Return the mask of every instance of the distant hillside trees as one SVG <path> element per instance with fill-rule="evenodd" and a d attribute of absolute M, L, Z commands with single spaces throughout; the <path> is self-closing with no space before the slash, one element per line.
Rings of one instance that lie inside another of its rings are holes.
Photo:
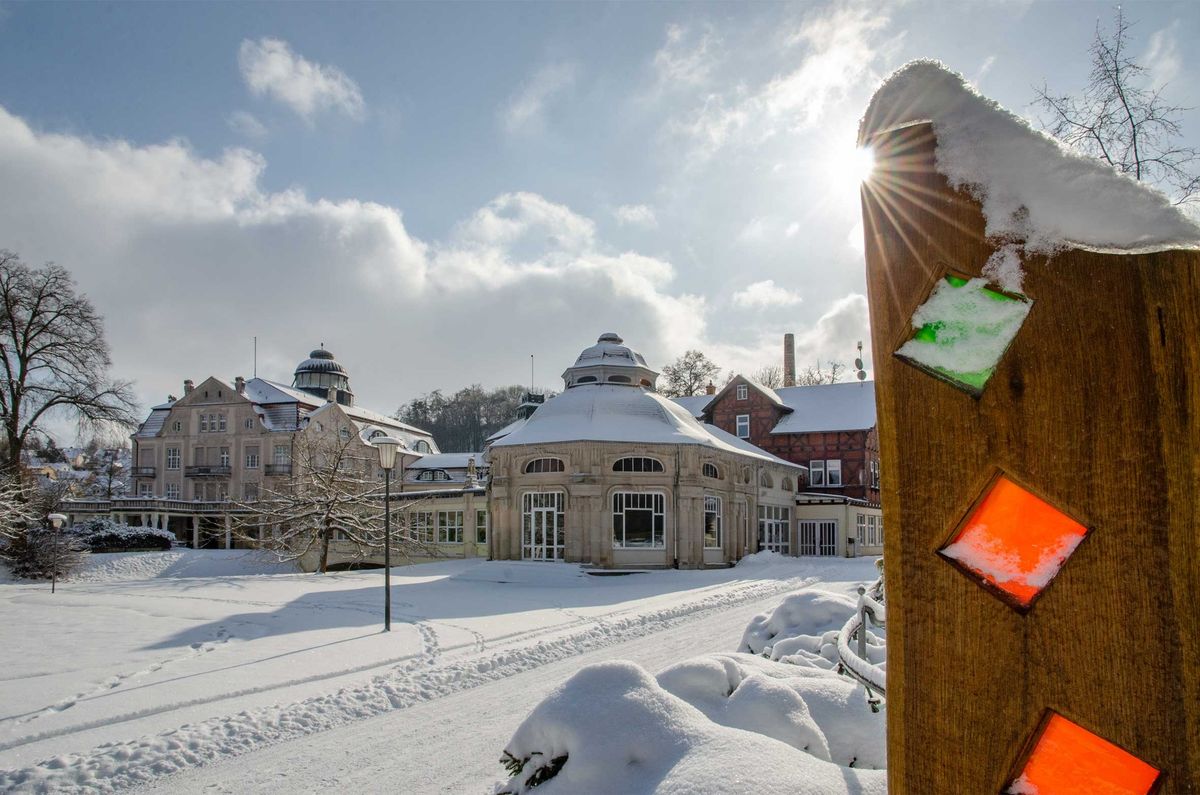
<path fill-rule="evenodd" d="M 448 396 L 440 390 L 435 390 L 399 407 L 394 417 L 401 421 L 431 432 L 440 449 L 447 452 L 476 452 L 482 450 L 487 438 L 516 419 L 518 407 L 527 388 L 517 385 L 508 386 L 487 390 L 477 384 L 460 390 Z"/>

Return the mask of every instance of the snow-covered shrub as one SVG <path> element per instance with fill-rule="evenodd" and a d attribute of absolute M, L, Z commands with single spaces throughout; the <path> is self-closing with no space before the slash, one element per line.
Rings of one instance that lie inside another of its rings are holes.
<path fill-rule="evenodd" d="M 672 667 L 656 678 L 631 662 L 606 662 L 585 667 L 547 697 L 520 726 L 505 750 L 513 776 L 499 793 L 570 793 L 729 792 L 884 795 L 886 788 L 886 771 L 857 769 L 828 761 L 832 751 L 815 714 L 792 683 L 820 677 L 824 686 L 858 692 L 847 696 L 856 715 L 877 728 L 875 742 L 881 742 L 883 718 L 869 711 L 859 686 L 830 672 L 807 670 L 744 655 L 711 655 Z"/>
<path fill-rule="evenodd" d="M 148 527 L 136 527 L 118 523 L 104 517 L 95 517 L 73 526 L 69 532 L 93 552 L 120 552 L 138 550 L 154 550 L 159 551 L 171 549 L 175 536 L 171 531 Z"/>
<path fill-rule="evenodd" d="M 787 595 L 772 612 L 754 617 L 745 630 L 738 650 L 794 664 L 826 668 L 834 667 L 837 660 L 837 637 L 841 628 L 857 609 L 856 599 L 845 595 L 812 589 L 806 589 Z M 886 656 L 883 636 L 876 630 L 867 630 L 868 657 L 872 663 L 882 664 Z"/>
<path fill-rule="evenodd" d="M 0 557 L 8 566 L 13 577 L 24 579 L 51 579 L 56 570 L 58 579 L 65 578 L 79 569 L 83 562 L 86 548 L 78 539 L 68 532 L 56 532 L 47 528 L 34 527 L 6 539 L 0 547 Z"/>

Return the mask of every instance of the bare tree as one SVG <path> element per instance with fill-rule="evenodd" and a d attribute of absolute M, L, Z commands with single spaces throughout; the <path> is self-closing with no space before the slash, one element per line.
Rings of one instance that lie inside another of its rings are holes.
<path fill-rule="evenodd" d="M 362 444 L 353 432 L 346 437 L 310 431 L 297 436 L 290 475 L 275 486 L 263 489 L 257 499 L 234 503 L 231 515 L 233 532 L 240 538 L 272 552 L 282 561 L 296 561 L 315 552 L 319 555 L 317 571 L 324 573 L 328 570 L 331 541 L 339 540 L 351 543 L 354 561 L 381 554 L 384 549 L 384 483 L 375 476 L 376 452 Z M 438 555 L 436 547 L 424 539 L 410 537 L 406 530 L 403 512 L 392 512 L 392 553 L 401 561 Z"/>
<path fill-rule="evenodd" d="M 783 372 L 781 367 L 777 365 L 763 366 L 753 374 L 752 378 L 758 383 L 766 387 L 773 389 L 782 387 L 784 385 Z"/>
<path fill-rule="evenodd" d="M 807 386 L 836 383 L 841 379 L 847 368 L 844 363 L 831 360 L 826 362 L 827 369 L 823 368 L 819 361 L 797 374 L 796 384 L 800 386 Z"/>
<path fill-rule="evenodd" d="M 134 424 L 136 406 L 130 382 L 109 379 L 107 371 L 111 364 L 102 321 L 87 297 L 77 294 L 69 271 L 53 263 L 36 270 L 23 263 L 14 253 L 0 250 L 0 364 L 4 365 L 0 387 L 0 419 L 4 426 L 6 446 L 4 466 L 9 473 L 18 473 L 23 449 L 31 435 L 42 433 L 39 425 L 57 411 L 76 418 L 82 428 Z"/>
<path fill-rule="evenodd" d="M 1105 31 L 1098 22 L 1090 50 L 1092 68 L 1087 86 L 1079 96 L 1053 94 L 1045 84 L 1036 93 L 1036 103 L 1049 117 L 1041 119 L 1042 128 L 1076 149 L 1104 161 L 1117 170 L 1138 180 L 1154 183 L 1175 194 L 1176 204 L 1190 202 L 1200 197 L 1200 150 L 1177 144 L 1181 134 L 1180 117 L 1185 108 L 1169 104 L 1160 96 L 1165 86 L 1148 87 L 1146 68 L 1135 62 L 1129 52 L 1129 33 L 1132 26 L 1117 5 L 1112 32 Z"/>
<path fill-rule="evenodd" d="M 667 397 L 682 397 L 702 394 L 709 381 L 719 377 L 721 368 L 706 357 L 704 353 L 698 350 L 689 350 L 672 363 L 663 367 L 662 374 L 666 384 L 660 383 L 659 388 L 660 393 Z"/>

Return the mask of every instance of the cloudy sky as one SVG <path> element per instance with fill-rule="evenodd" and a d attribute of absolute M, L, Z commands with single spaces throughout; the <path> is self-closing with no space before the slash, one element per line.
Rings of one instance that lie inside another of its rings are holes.
<path fill-rule="evenodd" d="M 283 4 L 1 4 L 0 14 L 0 243 L 35 265 L 51 259 L 71 269 L 105 316 L 118 376 L 135 379 L 145 404 L 160 402 L 188 377 L 251 375 L 253 336 L 258 336 L 258 375 L 288 382 L 296 362 L 322 341 L 346 364 L 363 405 L 386 411 L 430 389 L 526 382 L 534 353 L 539 385 L 554 387 L 576 353 L 604 331 L 618 331 L 657 367 L 689 348 L 701 348 L 726 368 L 748 370 L 778 362 L 782 332 L 796 332 L 799 363 L 848 357 L 867 334 L 857 184 L 851 168 L 856 121 L 880 78 L 912 57 L 938 57 L 1006 106 L 1028 116 L 1033 85 L 1076 91 L 1087 77 L 1087 48 L 1098 18 L 1109 21 L 1112 6 L 1098 3 L 911 2 L 902 4 Z M 1174 104 L 1200 107 L 1197 59 L 1186 44 L 1200 39 L 1200 8 L 1190 3 L 1127 3 L 1137 51 Z M 1200 143 L 1200 112 L 1184 117 L 1191 144 Z"/>

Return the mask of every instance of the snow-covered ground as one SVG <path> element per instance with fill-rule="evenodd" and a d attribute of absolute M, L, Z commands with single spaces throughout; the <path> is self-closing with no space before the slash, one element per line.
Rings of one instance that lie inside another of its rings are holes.
<path fill-rule="evenodd" d="M 496 760 L 518 725 L 547 694 L 586 663 L 627 658 L 653 671 L 699 653 L 736 650 L 749 619 L 778 603 L 781 594 L 818 580 L 846 593 L 876 575 L 872 560 L 770 559 L 730 570 L 650 573 L 595 578 L 568 564 L 454 561 L 393 570 L 394 631 L 381 634 L 382 572 L 372 571 L 317 576 L 279 571 L 277 565 L 239 552 L 189 552 L 94 557 L 90 570 L 52 595 L 44 584 L 0 583 L 0 705 L 0 790 L 121 789 L 139 784 L 163 791 L 270 791 L 327 786 L 343 791 L 487 791 L 506 776 Z"/>

